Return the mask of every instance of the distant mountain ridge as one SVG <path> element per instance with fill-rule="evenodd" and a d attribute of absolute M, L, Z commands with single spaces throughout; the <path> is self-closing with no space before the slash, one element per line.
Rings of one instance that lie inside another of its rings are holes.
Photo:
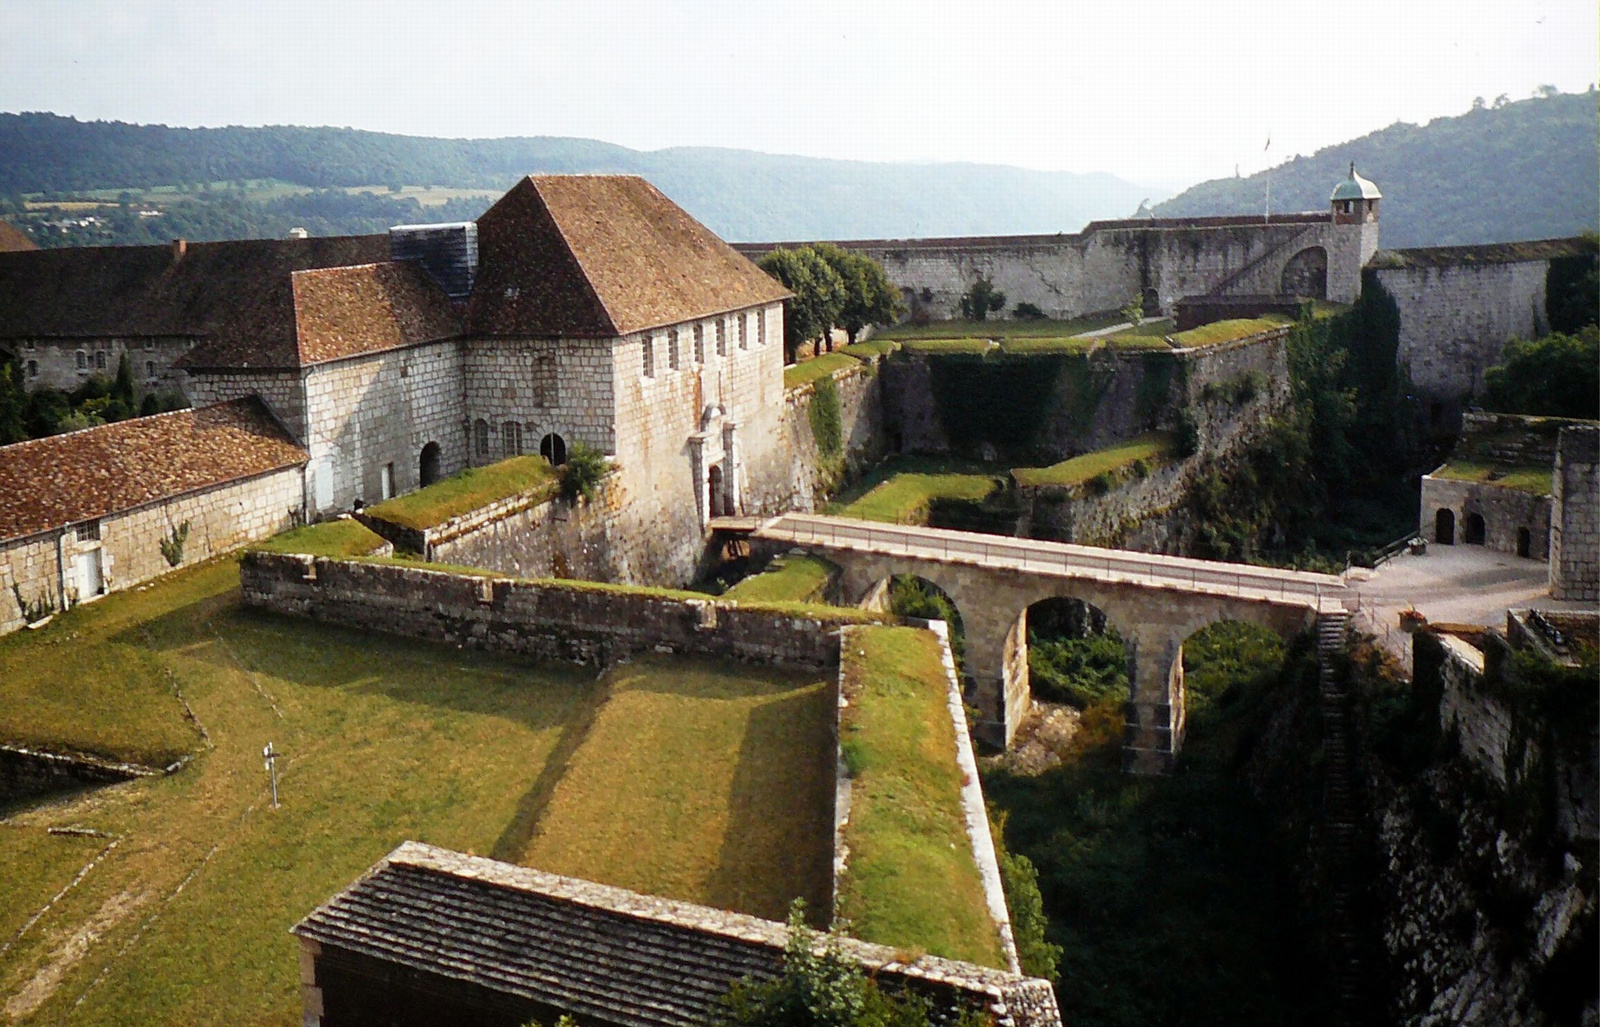
<path fill-rule="evenodd" d="M 1385 249 L 1504 242 L 1573 236 L 1600 228 L 1600 93 L 1590 92 L 1527 100 L 1434 120 L 1423 126 L 1400 123 L 1245 178 L 1217 179 L 1196 185 L 1153 208 L 1161 217 L 1262 213 L 1269 181 L 1273 211 L 1326 209 L 1334 185 L 1346 176 L 1350 162 L 1382 190 L 1380 241 Z"/>
<path fill-rule="evenodd" d="M 273 179 L 313 188 L 398 184 L 503 189 L 525 173 L 602 172 L 642 174 L 723 237 L 734 241 L 1075 231 L 1092 219 L 1126 216 L 1156 191 L 1109 175 L 1035 171 L 998 165 L 881 163 L 776 155 L 729 149 L 684 147 L 645 152 L 594 140 L 552 137 L 458 140 L 402 136 L 348 129 L 291 127 L 192 129 L 110 122 L 83 122 L 53 113 L 0 114 L 0 195 L 149 187 L 183 182 Z"/>

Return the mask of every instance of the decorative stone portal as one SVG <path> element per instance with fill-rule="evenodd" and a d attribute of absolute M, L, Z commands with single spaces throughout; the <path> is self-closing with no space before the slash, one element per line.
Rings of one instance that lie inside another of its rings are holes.
<path fill-rule="evenodd" d="M 742 512 L 741 480 L 743 472 L 738 435 L 738 423 L 727 417 L 721 405 L 713 404 L 707 406 L 700 419 L 700 430 L 689 437 L 688 444 L 695 484 L 700 527 L 704 530 L 712 516 L 735 516 Z"/>

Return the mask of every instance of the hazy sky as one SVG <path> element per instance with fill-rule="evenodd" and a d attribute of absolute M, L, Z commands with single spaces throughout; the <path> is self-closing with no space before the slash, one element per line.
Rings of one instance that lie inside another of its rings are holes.
<path fill-rule="evenodd" d="M 1417 122 L 1466 110 L 1474 96 L 1524 98 L 1540 83 L 1579 92 L 1597 76 L 1596 0 L 1117 0 L 1036 2 L 908 0 L 693 0 L 544 0 L 359 0 L 0 0 L 0 109 L 191 126 L 283 124 L 340 125 L 408 134 L 450 136 L 564 135 L 596 138 L 642 149 L 691 144 L 875 160 L 965 160 L 1077 171 L 1108 171 L 1139 182 L 1177 185 L 1265 166 L 1402 120 Z"/>

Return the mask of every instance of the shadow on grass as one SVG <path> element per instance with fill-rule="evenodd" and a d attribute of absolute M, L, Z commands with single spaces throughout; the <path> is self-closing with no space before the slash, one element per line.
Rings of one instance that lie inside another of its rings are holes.
<path fill-rule="evenodd" d="M 754 709 L 748 721 L 729 800 L 729 817 L 716 867 L 708 882 L 707 904 L 783 921 L 794 897 L 805 899 L 808 919 L 814 927 L 825 928 L 829 922 L 833 855 L 833 801 L 835 756 L 831 719 L 836 700 L 832 689 L 825 686 L 791 693 Z"/>
<path fill-rule="evenodd" d="M 567 772 L 573 757 L 583 745 L 611 694 L 611 685 L 604 675 L 594 688 L 590 699 L 566 725 L 534 783 L 518 802 L 516 810 L 489 853 L 491 858 L 520 864 L 537 831 L 539 822 L 558 785 Z"/>

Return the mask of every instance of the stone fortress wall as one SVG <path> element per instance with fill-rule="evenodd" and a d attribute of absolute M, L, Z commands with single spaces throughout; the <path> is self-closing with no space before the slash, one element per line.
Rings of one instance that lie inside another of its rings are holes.
<path fill-rule="evenodd" d="M 1554 598 L 1593 601 L 1600 598 L 1600 479 L 1597 475 L 1597 465 L 1600 461 L 1600 425 L 1566 427 L 1559 435 L 1553 480 L 1553 512 L 1550 536 L 1550 590 Z"/>
<path fill-rule="evenodd" d="M 121 358 L 126 354 L 134 383 L 139 390 L 150 392 L 185 392 L 187 373 L 174 366 L 177 359 L 194 345 L 195 339 L 187 336 L 115 336 L 90 338 L 40 337 L 0 342 L 0 349 L 16 357 L 23 376 L 22 385 L 28 391 L 43 388 L 72 391 L 97 374 L 109 378 L 115 378 Z"/>

